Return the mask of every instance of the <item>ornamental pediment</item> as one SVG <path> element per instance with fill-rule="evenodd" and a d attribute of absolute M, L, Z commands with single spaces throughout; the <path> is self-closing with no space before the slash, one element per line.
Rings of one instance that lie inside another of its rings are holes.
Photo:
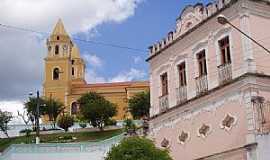
<path fill-rule="evenodd" d="M 160 41 L 156 43 L 149 47 L 150 52 L 150 56 L 160 51 L 164 48 L 165 48 L 169 45 L 175 40 L 179 37 L 190 31 L 200 24 L 201 22 L 205 21 L 211 17 L 213 15 L 227 6 L 231 3 L 235 2 L 237 0 L 218 0 L 216 1 L 205 5 L 201 3 L 198 3 L 194 5 L 189 5 L 184 8 L 177 19 L 176 24 L 175 30 L 169 32 L 167 36 Z"/>

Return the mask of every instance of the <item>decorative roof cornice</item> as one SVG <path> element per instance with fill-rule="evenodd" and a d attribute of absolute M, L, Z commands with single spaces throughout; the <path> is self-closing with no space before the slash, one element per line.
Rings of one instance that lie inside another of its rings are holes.
<path fill-rule="evenodd" d="M 205 7 L 202 3 L 198 3 L 194 5 L 189 5 L 183 9 L 179 17 L 177 18 L 176 23 L 176 27 L 175 31 L 170 31 L 167 36 L 167 37 L 160 41 L 149 47 L 150 54 L 149 58 L 146 59 L 146 61 L 150 61 L 150 60 L 158 55 L 172 45 L 178 41 L 184 38 L 202 25 L 207 22 L 214 17 L 218 15 L 218 14 L 238 1 L 239 0 L 218 0 L 213 3 L 208 3 Z"/>

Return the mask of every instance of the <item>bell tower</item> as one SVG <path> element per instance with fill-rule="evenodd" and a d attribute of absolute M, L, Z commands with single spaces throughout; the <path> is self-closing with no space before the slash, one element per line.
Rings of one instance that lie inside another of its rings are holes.
<path fill-rule="evenodd" d="M 48 98 L 52 98 L 60 100 L 66 107 L 67 105 L 67 96 L 70 94 L 71 90 L 72 73 L 71 72 L 72 69 L 71 54 L 74 46 L 71 40 L 64 27 L 63 23 L 61 19 L 59 19 L 52 33 L 48 39 L 47 40 L 47 45 L 48 53 L 45 59 L 45 73 L 43 87 L 43 95 Z"/>
<path fill-rule="evenodd" d="M 85 77 L 85 64 L 84 60 L 80 57 L 80 52 L 77 46 L 75 45 L 74 45 L 71 52 L 71 74 L 72 84 L 86 84 Z"/>

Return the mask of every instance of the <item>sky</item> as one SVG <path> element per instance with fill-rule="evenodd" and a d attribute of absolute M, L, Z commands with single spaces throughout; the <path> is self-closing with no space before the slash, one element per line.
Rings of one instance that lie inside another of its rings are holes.
<path fill-rule="evenodd" d="M 139 49 L 144 51 L 136 51 L 89 43 L 73 40 L 80 49 L 81 55 L 85 60 L 87 64 L 87 68 L 86 79 L 88 83 L 113 82 L 144 80 L 148 80 L 148 64 L 144 61 L 148 56 L 147 48 L 154 43 L 165 37 L 167 33 L 175 28 L 176 19 L 180 14 L 182 9 L 187 5 L 201 2 L 205 4 L 212 0 L 205 0 L 201 1 L 195 0 L 170 0 L 168 1 L 160 0 L 68 0 L 0 0 L 0 23 L 7 25 L 48 33 L 52 32 L 54 26 L 60 17 L 63 21 L 67 32 L 73 37 L 81 39 L 113 44 Z M 29 92 L 34 92 L 42 89 L 44 69 L 44 57 L 46 57 L 46 38 L 50 35 L 22 31 L 10 28 L 0 27 L 0 109 L 15 112 L 23 109 L 23 103 L 27 100 Z"/>

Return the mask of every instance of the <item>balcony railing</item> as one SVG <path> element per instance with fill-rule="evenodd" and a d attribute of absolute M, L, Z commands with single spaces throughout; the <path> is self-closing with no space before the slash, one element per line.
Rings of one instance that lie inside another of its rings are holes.
<path fill-rule="evenodd" d="M 180 104 L 186 101 L 187 101 L 187 86 L 180 86 L 180 87 L 176 89 L 177 103 L 178 104 Z"/>
<path fill-rule="evenodd" d="M 270 133 L 270 102 L 268 101 L 264 101 L 264 98 L 262 101 L 262 97 L 256 97 L 251 101 L 253 101 L 253 105 L 255 121 L 256 123 L 255 122 L 257 132 L 261 133 L 262 134 Z"/>
<path fill-rule="evenodd" d="M 202 76 L 195 78 L 196 84 L 196 91 L 197 95 L 199 95 L 203 94 L 208 91 L 208 84 L 207 75 L 202 75 Z"/>
<path fill-rule="evenodd" d="M 224 84 L 232 80 L 232 67 L 230 63 L 225 63 L 227 64 L 223 64 L 219 66 L 218 67 L 219 82 L 220 84 Z"/>
<path fill-rule="evenodd" d="M 169 107 L 168 95 L 164 95 L 164 96 L 159 97 L 159 102 L 160 112 L 165 112 Z"/>

